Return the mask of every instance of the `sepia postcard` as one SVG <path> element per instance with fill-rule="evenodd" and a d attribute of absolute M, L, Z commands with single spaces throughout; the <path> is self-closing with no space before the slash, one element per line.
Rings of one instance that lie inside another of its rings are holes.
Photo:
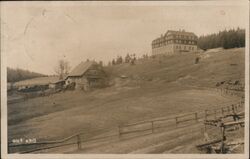
<path fill-rule="evenodd" d="M 100 158 L 113 159 L 165 159 L 169 158 L 180 159 L 186 158 L 191 159 L 249 159 L 249 1 L 245 0 L 233 1 L 223 1 L 18 1 L 13 2 L 9 1 L 0 2 L 1 44 L 1 159 L 34 159 L 38 158 L 69 159 L 96 159 Z"/>

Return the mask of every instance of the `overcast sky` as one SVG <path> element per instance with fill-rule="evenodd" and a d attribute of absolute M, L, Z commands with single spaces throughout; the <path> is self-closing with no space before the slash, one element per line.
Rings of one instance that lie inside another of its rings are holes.
<path fill-rule="evenodd" d="M 7 58 L 7 66 L 14 68 L 21 68 L 46 74 L 55 74 L 54 69 L 59 59 L 64 59 L 69 61 L 72 68 L 82 61 L 87 59 L 103 60 L 105 63 L 118 55 L 124 56 L 128 53 L 135 53 L 138 55 L 146 54 L 151 54 L 151 41 L 167 31 L 168 29 L 175 30 L 184 29 L 187 31 L 193 32 L 198 36 L 205 34 L 215 33 L 221 30 L 240 27 L 246 29 L 247 21 L 247 15 L 248 9 L 246 3 L 217 2 L 208 2 L 128 2 L 5 2 L 1 4 L 1 53 Z"/>

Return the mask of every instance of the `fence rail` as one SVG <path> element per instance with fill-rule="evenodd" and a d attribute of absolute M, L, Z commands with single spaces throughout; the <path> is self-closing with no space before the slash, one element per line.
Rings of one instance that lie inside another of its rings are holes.
<path fill-rule="evenodd" d="M 139 132 L 148 131 L 154 132 L 155 130 L 160 128 L 169 127 L 170 125 L 169 123 L 171 123 L 173 126 L 174 124 L 176 129 L 180 124 L 193 121 L 196 123 L 206 120 L 211 116 L 216 119 L 221 117 L 225 115 L 225 113 L 230 114 L 232 114 L 239 110 L 239 109 L 243 107 L 243 102 L 241 101 L 235 104 L 231 104 L 231 106 L 226 106 L 215 109 L 209 110 L 207 110 L 185 114 L 174 117 L 162 119 L 158 119 L 145 121 L 129 124 L 120 126 L 119 129 L 119 136 L 126 134 Z M 142 128 L 144 124 L 148 126 L 144 126 L 145 127 L 141 129 L 122 131 L 126 128 L 137 126 L 139 127 L 140 125 Z M 156 126 L 158 122 L 162 122 L 163 121 L 173 121 L 171 122 L 167 123 L 165 126 L 158 127 Z M 227 111 L 224 111 L 225 108 L 227 108 Z M 203 115 L 205 116 L 200 116 Z M 202 119 L 204 120 L 199 120 Z"/>
<path fill-rule="evenodd" d="M 86 133 L 83 132 L 77 133 L 66 138 L 60 140 L 40 142 L 27 144 L 14 144 L 8 143 L 8 149 L 9 153 L 15 152 L 22 153 L 29 153 L 55 148 L 72 145 L 76 145 L 77 149 L 81 149 L 83 145 L 81 144 L 84 143 L 98 141 L 105 139 L 114 138 L 120 139 L 126 134 L 138 133 L 143 132 L 149 131 L 152 133 L 156 132 L 158 129 L 167 127 L 174 129 L 179 127 L 182 123 L 195 122 L 190 124 L 196 124 L 202 121 L 207 120 L 207 118 L 212 116 L 216 119 L 223 116 L 227 113 L 229 115 L 238 111 L 243 107 L 245 101 L 241 101 L 234 104 L 230 104 L 230 106 L 226 106 L 218 108 L 219 109 L 205 110 L 184 114 L 173 117 L 149 120 L 129 124 L 125 124 L 118 126 L 118 130 L 115 134 L 99 137 L 95 137 L 87 140 L 80 137 Z M 27 150 L 28 145 L 33 148 Z M 134 126 L 134 129 L 129 129 Z M 163 126 L 160 125 L 163 123 Z M 21 147 L 21 150 L 18 148 Z M 15 149 L 17 150 L 12 150 Z"/>

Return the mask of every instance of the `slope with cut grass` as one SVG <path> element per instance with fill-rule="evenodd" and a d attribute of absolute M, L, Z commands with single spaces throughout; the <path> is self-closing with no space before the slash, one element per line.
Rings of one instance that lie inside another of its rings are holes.
<path fill-rule="evenodd" d="M 215 87 L 216 82 L 227 80 L 240 80 L 243 84 L 244 80 L 244 48 L 239 49 L 221 50 L 218 52 L 198 54 L 193 53 L 163 57 L 159 58 L 138 60 L 135 65 L 123 64 L 104 68 L 111 81 L 111 86 L 103 89 L 95 90 L 90 92 L 72 91 L 62 92 L 51 96 L 34 98 L 23 102 L 8 104 L 8 129 L 9 141 L 16 138 L 37 138 L 37 141 L 51 140 L 60 139 L 71 135 L 77 132 L 82 131 L 86 133 L 86 137 L 92 137 L 96 135 L 100 135 L 108 131 L 117 132 L 118 125 L 146 120 L 154 118 L 173 116 L 179 114 L 199 111 L 223 106 L 223 103 L 234 103 L 240 99 L 236 96 L 226 96 L 212 90 L 206 89 L 208 87 Z M 201 57 L 198 64 L 194 63 L 196 57 Z M 120 78 L 121 74 L 128 78 Z M 92 148 L 91 152 L 96 152 Z"/>

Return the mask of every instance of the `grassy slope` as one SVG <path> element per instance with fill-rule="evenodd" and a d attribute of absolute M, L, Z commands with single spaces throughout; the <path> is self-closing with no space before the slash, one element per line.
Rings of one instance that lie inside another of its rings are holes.
<path fill-rule="evenodd" d="M 103 128 L 111 129 L 122 123 L 131 122 L 158 117 L 174 115 L 178 113 L 182 113 L 204 109 L 218 106 L 214 103 L 236 100 L 233 98 L 223 97 L 216 93 L 208 90 L 197 90 L 187 87 L 191 85 L 198 86 L 214 87 L 216 82 L 223 80 L 236 79 L 244 79 L 244 49 L 228 50 L 218 53 L 210 53 L 208 58 L 203 57 L 199 64 L 195 65 L 194 61 L 198 54 L 187 54 L 179 56 L 173 56 L 161 58 L 161 64 L 158 59 L 151 59 L 140 61 L 134 66 L 126 64 L 105 68 L 115 85 L 111 87 L 87 93 L 75 91 L 57 94 L 49 97 L 43 97 L 31 99 L 23 103 L 10 104 L 8 107 L 9 134 L 11 139 L 25 136 L 30 137 L 35 137 L 39 140 L 48 139 L 56 139 L 64 137 L 76 132 L 83 130 L 87 133 L 91 131 L 96 131 Z M 126 75 L 130 78 L 122 80 L 116 77 L 122 74 Z M 239 65 L 231 66 L 232 63 Z"/>
<path fill-rule="evenodd" d="M 197 54 L 193 53 L 189 54 L 175 55 L 157 58 L 156 59 L 140 60 L 137 64 L 132 66 L 128 64 L 119 65 L 111 67 L 106 68 L 106 72 L 108 72 L 112 78 L 123 74 L 128 76 L 133 79 L 138 78 L 148 80 L 161 80 L 167 82 L 175 81 L 181 78 L 186 77 L 185 83 L 190 85 L 193 81 L 195 85 L 200 85 L 208 87 L 211 86 L 215 86 L 215 83 L 219 81 L 231 79 L 241 79 L 242 82 L 244 82 L 244 48 L 236 49 L 225 50 L 215 53 L 201 54 Z M 195 58 L 197 57 L 201 57 L 199 64 L 194 64 Z M 230 64 L 238 64 L 233 66 Z"/>

